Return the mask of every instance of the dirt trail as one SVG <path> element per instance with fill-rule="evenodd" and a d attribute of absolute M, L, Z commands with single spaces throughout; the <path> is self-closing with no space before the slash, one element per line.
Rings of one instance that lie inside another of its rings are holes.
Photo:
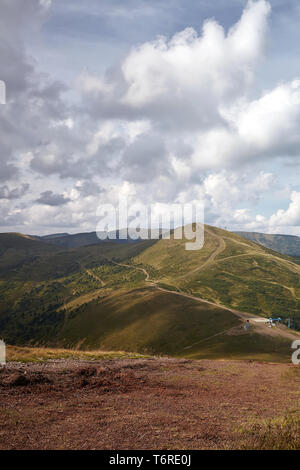
<path fill-rule="evenodd" d="M 209 340 L 213 338 L 230 332 L 235 330 L 236 328 L 237 327 L 234 327 L 227 329 L 217 333 L 208 337 L 193 343 L 192 344 L 188 346 L 183 348 L 185 350 L 191 349 L 194 346 L 200 344 Z"/>
<path fill-rule="evenodd" d="M 279 285 L 279 286 L 284 288 L 290 292 L 292 296 L 296 299 L 299 298 L 296 295 L 295 289 L 294 287 L 290 287 L 279 283 L 274 281 L 269 281 L 265 280 L 263 281 L 274 285 Z"/>
<path fill-rule="evenodd" d="M 94 273 L 88 269 L 83 266 L 79 261 L 78 264 L 79 264 L 81 269 L 83 270 L 90 276 L 100 283 L 101 287 L 100 289 L 97 289 L 93 291 L 85 293 L 68 302 L 64 301 L 64 305 L 60 308 L 59 307 L 58 311 L 63 310 L 63 309 L 67 311 L 67 310 L 76 308 L 83 304 L 87 303 L 96 298 L 103 293 L 103 292 L 102 288 L 106 286 L 106 283 L 99 277 Z"/>
<path fill-rule="evenodd" d="M 207 300 L 193 295 L 182 292 L 174 291 L 161 287 L 157 285 L 156 281 L 150 279 L 150 275 L 145 268 L 137 267 L 133 265 L 129 265 L 122 263 L 118 263 L 114 261 L 110 260 L 114 264 L 141 271 L 146 275 L 145 281 L 149 283 L 158 290 L 169 293 L 174 295 L 178 295 L 184 297 L 194 300 L 198 302 L 205 303 L 228 311 L 239 317 L 240 319 L 244 321 L 248 320 L 251 325 L 251 329 L 260 334 L 265 335 L 276 337 L 283 337 L 293 341 L 300 338 L 300 333 L 296 332 L 291 332 L 286 326 L 280 325 L 270 328 L 266 325 L 267 324 L 256 322 L 263 317 L 246 312 L 242 312 Z M 233 329 L 231 327 L 229 330 L 225 330 L 213 336 L 224 334 Z M 221 248 L 220 244 L 216 252 Z"/>
<path fill-rule="evenodd" d="M 160 287 L 156 285 L 156 288 L 162 291 L 171 293 L 175 295 L 183 296 L 199 302 L 208 304 L 228 311 L 239 317 L 240 319 L 244 321 L 248 320 L 252 327 L 252 331 L 254 330 L 258 333 L 265 335 L 274 336 L 284 337 L 289 339 L 292 341 L 300 338 L 300 333 L 296 332 L 292 332 L 286 327 L 282 325 L 270 328 L 266 324 L 262 323 L 256 322 L 257 319 L 261 319 L 263 317 L 245 312 L 241 312 L 231 308 L 220 305 L 192 295 L 181 292 L 177 292 L 173 291 Z M 226 330 L 224 331 L 217 335 L 225 333 L 230 330 Z"/>
<path fill-rule="evenodd" d="M 201 270 L 214 262 L 215 258 L 222 252 L 226 249 L 226 244 L 224 240 L 221 236 L 217 235 L 208 229 L 206 229 L 206 233 L 207 232 L 214 237 L 219 241 L 219 245 L 216 249 L 202 265 L 188 272 L 182 276 L 179 277 L 179 279 L 182 279 L 192 274 Z"/>
<path fill-rule="evenodd" d="M 80 261 L 77 261 L 77 264 L 79 264 L 80 268 L 85 271 L 88 275 L 92 277 L 96 280 L 101 284 L 101 287 L 105 287 L 106 284 L 105 283 L 102 279 L 90 270 L 83 265 Z"/>
<path fill-rule="evenodd" d="M 146 269 L 139 267 L 122 263 L 118 263 L 112 260 L 108 260 L 111 262 L 116 265 L 133 269 L 143 272 L 146 277 L 145 280 L 146 282 L 150 282 L 150 276 Z M 152 280 L 151 282 L 153 282 Z"/>
<path fill-rule="evenodd" d="M 98 281 L 99 281 L 102 287 L 106 287 L 104 286 L 106 285 L 104 281 L 94 273 L 91 271 L 87 269 L 84 270 L 92 277 Z"/>
<path fill-rule="evenodd" d="M 246 312 L 241 312 L 231 308 L 223 306 L 199 297 L 179 291 L 170 290 L 158 286 L 156 281 L 152 280 L 149 274 L 145 268 L 140 267 L 123 263 L 119 263 L 111 259 L 105 258 L 110 262 L 116 265 L 140 271 L 145 275 L 145 282 L 159 290 L 165 292 L 186 297 L 196 301 L 204 303 L 227 310 L 236 315 L 243 320 L 248 320 L 252 326 L 252 328 L 261 334 L 273 336 L 279 336 L 291 339 L 292 340 L 299 339 L 300 335 L 298 332 L 292 332 L 285 327 L 281 325 L 275 328 L 268 328 L 265 324 L 257 322 L 257 319 L 261 319 L 262 317 L 256 315 L 252 315 Z M 219 245 L 202 265 L 190 271 L 179 278 L 180 279 L 199 271 L 211 264 L 215 262 L 220 263 L 229 259 L 238 257 L 248 256 L 255 252 L 250 251 L 244 254 L 230 256 L 222 259 L 216 260 L 216 257 L 226 249 L 226 244 L 225 239 L 206 228 L 208 233 L 219 241 Z M 278 259 L 272 254 L 266 253 L 262 251 L 259 255 L 271 258 L 273 258 L 275 262 L 284 264 L 298 274 L 300 271 L 300 267 L 285 259 Z M 102 288 L 106 286 L 105 282 L 93 272 L 83 266 L 79 263 L 82 269 L 83 269 L 100 283 Z M 281 286 L 289 290 L 294 297 L 296 297 L 294 289 L 283 285 Z M 248 246 L 247 244 L 236 240 L 232 240 L 235 242 L 242 245 Z"/>

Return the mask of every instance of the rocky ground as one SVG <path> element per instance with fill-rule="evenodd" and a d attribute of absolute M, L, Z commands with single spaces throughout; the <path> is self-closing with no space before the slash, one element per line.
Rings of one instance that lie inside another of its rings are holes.
<path fill-rule="evenodd" d="M 163 358 L 106 360 L 96 362 L 77 360 L 58 360 L 41 363 L 9 363 L 0 369 L 0 449 L 207 449 L 240 448 L 248 443 L 247 432 L 255 422 L 283 416 L 286 412 L 295 413 L 299 408 L 300 375 L 298 366 L 287 364 L 260 363 L 248 361 L 194 361 Z"/>

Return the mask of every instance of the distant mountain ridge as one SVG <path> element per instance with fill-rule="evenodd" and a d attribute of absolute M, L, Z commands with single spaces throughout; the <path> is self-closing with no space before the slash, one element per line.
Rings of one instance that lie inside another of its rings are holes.
<path fill-rule="evenodd" d="M 33 239 L 38 240 L 45 243 L 54 245 L 59 246 L 65 248 L 79 248 L 85 246 L 89 246 L 108 242 L 123 243 L 129 243 L 133 241 L 129 239 L 121 239 L 117 236 L 116 240 L 105 239 L 103 240 L 99 239 L 96 232 L 87 232 L 85 233 L 70 234 L 66 233 L 58 234 L 42 236 L 32 236 Z"/>
<path fill-rule="evenodd" d="M 243 237 L 249 240 L 260 244 L 268 248 L 283 254 L 291 256 L 300 257 L 300 237 L 291 235 L 271 234 L 266 234 L 255 232 L 233 232 L 238 235 Z"/>
<path fill-rule="evenodd" d="M 88 246 L 100 244 L 108 242 L 113 242 L 119 244 L 133 243 L 141 240 L 123 239 L 120 235 L 125 230 L 117 231 L 117 237 L 115 240 L 109 239 L 100 240 L 95 232 L 88 232 L 72 234 L 64 233 L 51 234 L 42 236 L 33 235 L 27 236 L 30 238 L 45 243 L 65 248 L 79 248 L 84 246 Z M 232 233 L 234 233 L 248 240 L 258 243 L 263 246 L 282 254 L 296 257 L 300 257 L 300 237 L 291 235 L 273 234 L 267 234 L 256 232 L 251 232 L 237 231 Z M 143 237 L 145 236 L 146 229 L 142 229 Z"/>
<path fill-rule="evenodd" d="M 81 233 L 73 234 L 64 233 L 60 234 L 48 235 L 40 237 L 35 237 L 43 242 L 51 244 L 65 248 L 78 248 L 84 246 L 95 245 L 93 244 L 104 243 L 97 236 L 96 232 L 89 232 L 85 233 Z"/>
<path fill-rule="evenodd" d="M 40 241 L 46 243 L 66 248 L 79 248 L 84 246 L 88 246 L 100 244 L 109 242 L 113 242 L 118 244 L 122 244 L 133 243 L 141 241 L 140 238 L 136 240 L 129 238 L 126 233 L 128 229 L 123 229 L 116 232 L 116 239 L 108 238 L 103 239 L 103 240 L 98 237 L 96 232 L 88 232 L 73 234 L 64 233 L 58 234 L 53 234 L 42 236 L 28 236 L 32 239 Z M 148 231 L 148 237 L 150 240 L 150 235 L 148 229 L 141 229 L 141 236 L 144 240 Z M 156 235 L 159 236 L 159 230 L 155 228 Z M 110 235 L 113 232 L 109 232 Z"/>
<path fill-rule="evenodd" d="M 51 234 L 39 237 L 39 238 L 46 239 L 52 239 L 59 238 L 67 236 L 71 236 L 70 235 L 69 233 L 58 233 L 56 234 Z"/>

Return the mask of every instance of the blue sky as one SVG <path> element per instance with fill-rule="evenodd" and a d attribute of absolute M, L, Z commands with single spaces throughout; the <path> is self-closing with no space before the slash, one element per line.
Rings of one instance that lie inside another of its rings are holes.
<path fill-rule="evenodd" d="M 101 73 L 105 68 L 120 60 L 137 44 L 152 40 L 158 35 L 165 35 L 169 37 L 189 26 L 201 31 L 203 22 L 209 18 L 214 18 L 227 29 L 238 20 L 247 1 L 243 0 L 186 0 L 145 1 L 141 0 L 104 0 L 100 1 L 90 0 L 83 2 L 79 0 L 54 1 L 46 20 L 41 28 L 39 40 L 31 38 L 31 47 L 44 69 L 59 76 L 61 80 L 72 79 L 85 68 Z M 300 34 L 299 26 L 300 10 L 298 0 L 271 0 L 272 10 L 268 49 L 268 53 L 263 69 L 259 75 L 261 86 L 268 86 L 277 81 L 279 76 L 287 81 L 300 73 L 300 63 L 298 59 Z"/>
<path fill-rule="evenodd" d="M 1 153 L 0 170 L 0 201 L 1 231 L 19 231 L 29 233 L 72 232 L 94 230 L 97 224 L 96 210 L 100 203 L 115 202 L 119 195 L 126 195 L 130 200 L 147 203 L 205 201 L 207 222 L 232 229 L 300 234 L 300 186 L 299 182 L 300 150 L 300 62 L 299 58 L 300 30 L 300 6 L 297 0 L 163 0 L 86 0 L 2 0 L 2 15 L 0 21 L 0 78 L 7 83 L 8 103 L 0 108 Z"/>

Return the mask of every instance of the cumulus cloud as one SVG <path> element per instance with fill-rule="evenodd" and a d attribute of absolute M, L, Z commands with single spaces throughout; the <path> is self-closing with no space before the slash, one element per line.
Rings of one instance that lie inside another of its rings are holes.
<path fill-rule="evenodd" d="M 280 209 L 268 217 L 261 214 L 256 214 L 249 208 L 239 209 L 233 210 L 230 219 L 228 212 L 227 215 L 225 210 L 220 217 L 220 210 L 218 213 L 218 218 L 219 224 L 224 226 L 228 224 L 231 230 L 236 230 L 253 231 L 274 234 L 282 234 L 286 233 L 300 236 L 300 192 L 292 191 L 287 209 Z"/>
<path fill-rule="evenodd" d="M 8 103 L 0 108 L 0 213 L 8 225 L 47 226 L 50 219 L 54 227 L 74 227 L 91 230 L 96 226 L 95 212 L 99 203 L 113 200 L 124 190 L 139 202 L 187 202 L 193 200 L 205 200 L 207 221 L 214 224 L 250 227 L 264 227 L 267 231 L 270 226 L 297 225 L 298 191 L 293 191 L 289 209 L 276 211 L 270 218 L 252 212 L 264 196 L 275 189 L 283 191 L 272 168 L 265 169 L 274 160 L 296 165 L 300 155 L 300 80 L 280 82 L 273 88 L 260 91 L 256 84 L 256 74 L 265 54 L 271 8 L 267 0 L 249 0 L 239 20 L 228 30 L 214 19 L 208 19 L 198 31 L 188 26 L 170 37 L 161 36 L 136 46 L 118 63 L 110 66 L 102 76 L 84 71 L 76 81 L 76 104 L 65 97 L 69 89 L 54 78 L 41 73 L 26 47 L 26 34 L 41 27 L 54 3 L 49 0 L 3 0 L 0 22 L 0 48 L 1 78 L 7 83 Z M 51 177 L 53 191 L 43 191 Z M 28 196 L 29 189 L 22 181 L 30 182 L 30 200 Z"/>
<path fill-rule="evenodd" d="M 300 226 L 300 192 L 293 191 L 291 195 L 291 200 L 289 206 L 287 210 L 280 209 L 274 214 L 270 218 L 269 224 L 271 227 L 282 226 L 280 227 L 289 226 Z"/>
<path fill-rule="evenodd" d="M 254 171 L 227 171 L 223 170 L 220 172 L 212 173 L 208 175 L 198 187 L 198 195 L 196 192 L 196 197 L 205 202 L 206 214 L 206 219 L 208 223 L 214 224 L 236 230 L 240 230 L 248 224 L 257 224 L 258 220 L 253 212 L 255 208 L 262 198 L 272 194 L 280 189 L 280 185 L 274 174 L 261 171 L 258 173 Z M 264 227 L 266 229 L 266 222 Z"/>
<path fill-rule="evenodd" d="M 181 152 L 182 145 L 189 149 L 189 165 L 198 171 L 241 166 L 257 160 L 278 157 L 299 157 L 300 143 L 298 133 L 300 110 L 300 80 L 281 84 L 253 99 L 256 67 L 264 55 L 270 9 L 269 3 L 263 0 L 249 2 L 238 22 L 226 33 L 223 27 L 214 20 L 205 21 L 200 35 L 192 28 L 187 28 L 169 39 L 162 37 L 134 48 L 119 66 L 107 71 L 106 76 L 98 77 L 85 73 L 81 78 L 81 88 L 90 104 L 90 112 L 101 119 L 110 119 L 119 116 L 128 121 L 143 119 L 163 137 L 165 150 L 163 156 L 156 152 L 157 158 L 164 159 L 167 165 L 171 163 L 179 168 L 183 160 Z M 133 182 L 136 175 L 131 171 Z M 160 171 L 160 165 L 155 172 Z M 144 153 L 148 154 L 145 146 Z"/>
<path fill-rule="evenodd" d="M 81 79 L 82 91 L 98 101 L 99 113 L 112 114 L 117 112 L 124 115 L 129 119 L 145 116 L 166 128 L 174 129 L 179 126 L 185 130 L 204 128 L 224 123 L 219 106 L 241 96 L 252 82 L 256 63 L 263 55 L 267 20 L 270 10 L 269 4 L 263 0 L 256 2 L 250 1 L 239 22 L 226 33 L 221 25 L 213 20 L 205 21 L 201 35 L 191 27 L 176 34 L 170 39 L 162 37 L 134 48 L 121 64 L 113 70 L 109 70 L 105 77 L 96 77 L 86 73 Z"/>
<path fill-rule="evenodd" d="M 250 2 L 244 12 L 239 22 L 226 34 L 222 26 L 213 20 L 206 21 L 203 26 L 202 35 L 198 36 L 197 32 L 192 28 L 187 28 L 183 31 L 174 35 L 169 41 L 162 37 L 151 43 L 147 43 L 132 51 L 122 65 L 122 70 L 128 89 L 122 99 L 124 103 L 138 108 L 162 100 L 162 104 L 181 107 L 187 103 L 194 108 L 195 113 L 205 125 L 206 118 L 203 114 L 213 117 L 209 104 L 215 104 L 215 111 L 218 115 L 216 108 L 221 101 L 235 97 L 249 82 L 252 78 L 252 68 L 261 55 L 270 7 L 264 0 L 259 2 Z"/>

